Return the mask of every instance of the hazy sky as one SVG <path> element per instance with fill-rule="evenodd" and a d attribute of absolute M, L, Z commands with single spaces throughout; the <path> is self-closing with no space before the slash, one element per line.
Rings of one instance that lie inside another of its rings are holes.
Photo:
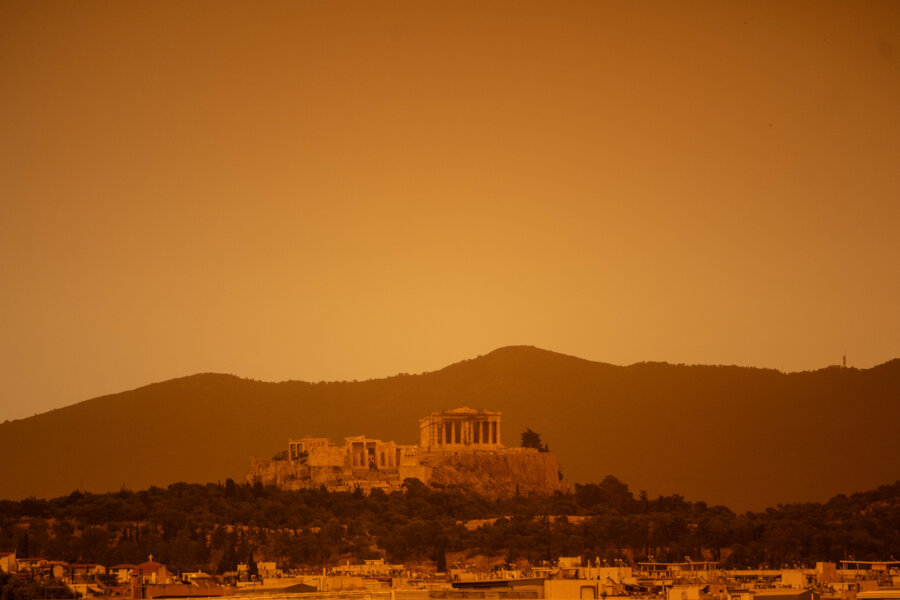
<path fill-rule="evenodd" d="M 359 379 L 430 370 L 510 344 L 528 344 L 619 365 L 645 360 L 750 365 L 802 371 L 840 362 L 867 368 L 900 354 L 900 2 L 358 2 L 3 2 L 0 18 L 0 419 L 23 417 L 91 397 L 200 371 L 228 372 L 259 379 Z"/>

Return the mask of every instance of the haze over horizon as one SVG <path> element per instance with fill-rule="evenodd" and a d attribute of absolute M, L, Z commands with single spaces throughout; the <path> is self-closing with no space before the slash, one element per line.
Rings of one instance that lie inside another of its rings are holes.
<path fill-rule="evenodd" d="M 0 273 L 0 423 L 190 373 L 223 372 L 266 381 L 359 380 L 435 370 L 506 345 L 525 344 L 620 366 L 643 361 L 741 365 L 803 372 L 841 363 L 865 369 L 900 356 L 900 110 L 900 4 L 895 2 L 685 3 L 379 2 L 47 3 L 5 1 L 0 4 Z"/>

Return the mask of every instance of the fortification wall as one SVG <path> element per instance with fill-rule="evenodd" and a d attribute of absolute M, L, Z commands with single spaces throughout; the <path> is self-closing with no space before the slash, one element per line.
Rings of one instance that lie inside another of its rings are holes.
<path fill-rule="evenodd" d="M 259 482 L 265 485 L 274 485 L 281 489 L 294 490 L 309 487 L 308 483 L 310 478 L 310 468 L 296 461 L 259 459 L 251 457 L 249 471 L 246 477 L 247 482 L 253 484 Z"/>
<path fill-rule="evenodd" d="M 246 479 L 249 483 L 259 482 L 288 490 L 304 489 L 324 485 L 331 490 L 342 490 L 358 486 L 367 489 L 384 485 L 391 489 L 399 489 L 404 477 L 414 477 L 430 485 L 457 486 L 491 497 L 511 496 L 517 494 L 549 494 L 567 489 L 559 478 L 559 468 L 555 455 L 521 447 L 486 451 L 436 452 L 418 451 L 418 465 L 384 470 L 361 471 L 344 468 L 307 466 L 295 461 L 282 461 L 251 459 L 250 470 Z"/>
<path fill-rule="evenodd" d="M 347 458 L 346 453 L 343 448 L 332 446 L 322 446 L 309 451 L 307 460 L 307 464 L 312 467 L 343 467 L 347 462 Z"/>

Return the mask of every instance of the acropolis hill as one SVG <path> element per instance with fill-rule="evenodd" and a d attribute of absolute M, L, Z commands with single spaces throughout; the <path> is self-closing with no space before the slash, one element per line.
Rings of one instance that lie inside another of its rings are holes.
<path fill-rule="evenodd" d="M 270 461 L 252 458 L 247 480 L 291 490 L 324 487 L 331 491 L 341 491 L 381 489 L 388 492 L 398 490 L 407 478 L 417 479 L 427 484 L 443 486 L 459 486 L 481 494 L 496 497 L 517 494 L 545 494 L 565 490 L 554 454 L 531 448 L 507 448 L 501 444 L 501 413 L 463 407 L 434 413 L 419 420 L 419 445 L 403 445 L 360 436 L 346 437 L 340 447 L 327 438 L 309 436 L 290 440 L 286 451 Z"/>

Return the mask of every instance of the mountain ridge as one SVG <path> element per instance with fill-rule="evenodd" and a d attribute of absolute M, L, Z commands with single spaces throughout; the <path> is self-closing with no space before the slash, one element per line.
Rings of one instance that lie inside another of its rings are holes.
<path fill-rule="evenodd" d="M 794 373 L 752 367 L 650 363 L 615 366 L 528 346 L 508 346 L 430 372 L 351 382 L 259 381 L 222 373 L 197 373 L 95 398 L 0 425 L 0 455 L 18 457 L 0 464 L 0 498 L 58 495 L 80 488 L 98 491 L 189 481 L 212 481 L 243 477 L 251 455 L 265 458 L 280 450 L 290 436 L 321 435 L 336 439 L 361 434 L 405 444 L 417 442 L 417 420 L 435 410 L 465 405 L 502 410 L 504 444 L 518 446 L 518 433 L 529 427 L 545 436 L 571 482 L 587 482 L 611 472 L 653 493 L 680 491 L 741 509 L 783 502 L 821 499 L 874 486 L 900 478 L 900 446 L 888 427 L 900 414 L 894 399 L 900 396 L 900 359 L 866 369 L 833 367 Z M 880 467 L 871 457 L 882 456 Z"/>
<path fill-rule="evenodd" d="M 592 365 L 599 365 L 619 369 L 627 369 L 658 366 L 664 367 L 711 368 L 716 369 L 727 368 L 770 372 L 785 376 L 817 373 L 834 369 L 845 369 L 849 371 L 867 371 L 896 368 L 900 370 L 900 358 L 891 359 L 868 368 L 842 367 L 838 365 L 830 365 L 819 369 L 787 372 L 772 368 L 730 364 L 672 363 L 665 361 L 641 361 L 625 365 L 619 365 L 586 359 L 575 356 L 526 345 L 503 346 L 486 354 L 459 361 L 438 369 L 415 374 L 403 373 L 363 380 L 326 380 L 312 381 L 293 379 L 270 381 L 241 376 L 236 374 L 210 371 L 179 376 L 149 383 L 133 388 L 82 400 L 66 406 L 55 408 L 29 416 L 3 421 L 0 426 L 29 420 L 60 411 L 66 411 L 85 404 L 118 397 L 147 388 L 197 380 L 230 380 L 272 385 L 287 384 L 321 385 L 338 384 L 354 384 L 439 373 L 464 366 L 471 362 L 489 359 L 502 355 L 510 355 L 521 350 L 533 350 L 548 356 L 571 360 Z"/>

